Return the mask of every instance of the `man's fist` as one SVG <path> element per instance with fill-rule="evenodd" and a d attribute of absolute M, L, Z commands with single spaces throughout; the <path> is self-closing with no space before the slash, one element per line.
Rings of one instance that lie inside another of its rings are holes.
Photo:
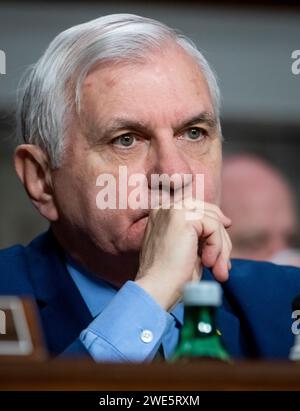
<path fill-rule="evenodd" d="M 201 278 L 202 272 L 202 266 L 211 267 L 215 278 L 219 281 L 227 280 L 230 267 L 231 242 L 226 230 L 231 224 L 230 219 L 226 217 L 216 205 L 190 200 L 184 204 L 185 208 L 177 209 L 173 207 L 166 209 L 159 208 L 150 211 L 140 256 L 140 266 L 135 281 L 142 287 L 165 309 L 169 311 L 180 301 L 183 287 L 187 282 Z"/>

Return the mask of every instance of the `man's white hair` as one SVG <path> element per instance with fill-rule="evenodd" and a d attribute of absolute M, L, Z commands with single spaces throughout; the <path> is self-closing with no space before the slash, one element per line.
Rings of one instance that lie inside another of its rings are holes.
<path fill-rule="evenodd" d="M 58 35 L 50 44 L 41 58 L 29 70 L 23 84 L 20 89 L 19 104 L 17 119 L 19 142 L 38 145 L 46 152 L 50 159 L 52 167 L 59 167 L 65 144 L 65 139 L 74 108 L 79 114 L 80 108 L 80 94 L 82 83 L 94 65 L 104 61 L 120 62 L 125 61 L 132 62 L 145 61 L 150 51 L 160 49 L 167 43 L 173 41 L 179 45 L 196 60 L 207 81 L 214 107 L 216 117 L 219 118 L 220 98 L 219 88 L 214 74 L 207 61 L 190 39 L 156 20 L 130 14 L 115 14 L 98 18 L 89 22 L 72 27 Z"/>

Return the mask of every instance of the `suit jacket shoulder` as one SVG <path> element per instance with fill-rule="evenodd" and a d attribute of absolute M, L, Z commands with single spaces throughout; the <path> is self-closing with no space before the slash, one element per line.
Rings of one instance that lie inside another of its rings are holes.
<path fill-rule="evenodd" d="M 1 275 L 0 286 L 0 294 L 9 295 L 7 294 L 20 295 L 33 295 L 33 289 L 31 285 L 30 279 L 28 276 L 28 268 L 25 256 L 25 249 L 22 245 L 17 245 L 6 249 L 0 250 L 0 271 Z"/>
<path fill-rule="evenodd" d="M 240 325 L 242 333 L 247 341 L 251 341 L 251 347 L 248 347 L 250 356 L 256 356 L 267 358 L 276 358 L 287 357 L 295 337 L 292 332 L 292 311 L 291 304 L 295 296 L 300 293 L 300 269 L 295 267 L 277 265 L 266 262 L 256 262 L 244 260 L 233 260 L 232 268 L 229 279 L 223 286 L 225 298 L 235 314 L 239 317 Z"/>
<path fill-rule="evenodd" d="M 92 317 L 81 295 L 71 277 L 67 271 L 64 262 L 63 253 L 50 230 L 34 239 L 27 247 L 16 246 L 0 251 L 0 295 L 6 295 L 31 296 L 36 303 L 39 316 L 47 347 L 50 353 L 55 355 L 63 352 L 77 339 L 80 333 L 91 322 Z"/>

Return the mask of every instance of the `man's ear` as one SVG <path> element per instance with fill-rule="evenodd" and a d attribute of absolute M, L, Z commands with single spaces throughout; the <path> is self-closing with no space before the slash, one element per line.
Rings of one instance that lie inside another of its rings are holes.
<path fill-rule="evenodd" d="M 42 216 L 43 216 L 51 222 L 58 220 L 58 210 L 55 203 L 51 174 L 51 169 L 47 155 L 38 146 L 29 144 L 22 144 L 17 147 L 15 151 L 15 167 L 17 174 L 33 204 L 38 210 Z"/>

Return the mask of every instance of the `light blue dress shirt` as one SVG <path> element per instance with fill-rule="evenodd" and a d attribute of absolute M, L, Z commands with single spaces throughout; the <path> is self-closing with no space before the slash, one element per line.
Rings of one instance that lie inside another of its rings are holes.
<path fill-rule="evenodd" d="M 170 358 L 173 353 L 178 342 L 179 331 L 183 323 L 183 303 L 179 304 L 168 314 L 149 294 L 133 281 L 128 281 L 118 290 L 111 285 L 79 267 L 68 257 L 66 257 L 66 267 L 91 313 L 93 320 L 86 329 L 81 332 L 80 339 L 92 357 L 97 361 L 121 362 L 128 361 L 134 362 L 151 361 L 155 356 L 161 344 L 165 358 Z"/>

